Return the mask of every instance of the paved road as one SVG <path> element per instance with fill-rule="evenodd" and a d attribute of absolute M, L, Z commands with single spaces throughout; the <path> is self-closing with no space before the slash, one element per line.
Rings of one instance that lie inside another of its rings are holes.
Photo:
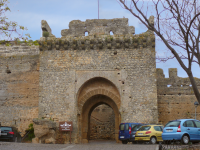
<path fill-rule="evenodd" d="M 125 144 L 127 145 L 117 143 L 114 141 L 90 141 L 90 143 L 86 144 L 40 144 L 24 143 L 20 143 L 4 142 L 0 142 L 0 150 L 113 150 L 111 149 L 116 150 L 158 150 L 158 145 L 144 144 Z"/>

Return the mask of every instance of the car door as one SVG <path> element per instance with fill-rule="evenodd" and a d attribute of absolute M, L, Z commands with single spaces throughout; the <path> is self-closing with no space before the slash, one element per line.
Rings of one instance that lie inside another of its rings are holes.
<path fill-rule="evenodd" d="M 126 123 L 125 126 L 125 139 L 129 139 L 130 138 L 129 131 L 129 123 Z"/>
<path fill-rule="evenodd" d="M 154 126 L 155 133 L 157 140 L 157 141 L 161 141 L 162 139 L 162 128 L 161 130 L 160 126 Z"/>
<path fill-rule="evenodd" d="M 195 139 L 200 141 L 200 121 L 196 121 L 196 119 L 194 122 L 196 126 L 196 138 L 198 139 Z"/>
<path fill-rule="evenodd" d="M 196 140 L 197 139 L 196 135 L 197 129 L 195 126 L 193 121 L 191 120 L 189 120 L 184 123 L 186 123 L 186 127 L 185 131 L 190 135 L 190 140 Z"/>

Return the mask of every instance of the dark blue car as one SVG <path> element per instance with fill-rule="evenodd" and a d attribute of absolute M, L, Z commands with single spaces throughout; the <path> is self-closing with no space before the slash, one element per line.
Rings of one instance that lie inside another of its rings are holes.
<path fill-rule="evenodd" d="M 180 119 L 176 120 L 173 120 L 168 122 L 165 126 L 163 131 L 162 136 L 163 141 L 173 140 L 180 141 L 184 144 L 188 144 L 190 141 L 193 142 L 199 142 L 200 140 L 200 122 L 199 120 L 191 119 Z"/>
<path fill-rule="evenodd" d="M 130 140 L 133 144 L 135 141 L 135 135 L 138 130 L 139 128 L 140 130 L 140 126 L 141 127 L 146 124 L 140 124 L 135 126 L 131 129 Z"/>
<path fill-rule="evenodd" d="M 122 141 L 123 144 L 127 144 L 128 142 L 132 142 L 130 137 L 132 128 L 136 126 L 137 125 L 142 125 L 142 123 L 121 123 L 119 127 L 119 140 Z"/>

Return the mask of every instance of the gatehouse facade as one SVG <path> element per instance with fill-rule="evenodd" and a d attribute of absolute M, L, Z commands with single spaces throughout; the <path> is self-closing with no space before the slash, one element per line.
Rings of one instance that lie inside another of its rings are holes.
<path fill-rule="evenodd" d="M 159 104 L 158 101 L 157 76 L 155 60 L 155 35 L 149 30 L 139 35 L 135 35 L 135 28 L 128 25 L 128 18 L 120 18 L 107 20 L 105 19 L 99 19 L 87 20 L 84 22 L 77 20 L 69 22 L 69 28 L 61 31 L 62 38 L 57 38 L 52 34 L 49 26 L 46 21 L 42 20 L 42 28 L 43 32 L 49 32 L 49 37 L 42 37 L 39 41 L 39 46 L 23 44 L 18 45 L 14 44 L 8 47 L 1 45 L 0 50 L 1 75 L 0 80 L 1 89 L 0 92 L 0 120 L 3 125 L 12 125 L 17 127 L 24 134 L 29 124 L 34 123 L 36 137 L 35 142 L 44 143 L 64 143 L 69 142 L 69 133 L 59 133 L 58 128 L 59 122 L 64 121 L 73 121 L 72 142 L 77 143 L 85 143 L 94 138 L 101 137 L 100 132 L 111 134 L 104 137 L 110 139 L 114 139 L 118 142 L 119 123 L 124 122 L 159 123 L 166 123 L 159 120 L 159 107 L 162 108 L 162 98 L 159 97 Z M 108 115 L 103 117 L 97 113 L 100 107 Z M 153 17 L 150 17 L 150 22 L 153 23 Z M 38 135 L 39 131 L 46 133 Z M 159 83 L 164 79 L 159 78 Z M 51 141 L 45 139 L 47 139 L 54 139 Z"/>

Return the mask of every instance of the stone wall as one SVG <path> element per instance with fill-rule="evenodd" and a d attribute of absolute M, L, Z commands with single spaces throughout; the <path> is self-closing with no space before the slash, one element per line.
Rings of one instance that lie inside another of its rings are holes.
<path fill-rule="evenodd" d="M 128 19 L 97 20 L 88 20 L 85 22 L 75 21 L 71 21 L 69 30 L 62 31 L 62 38 L 55 38 L 53 35 L 47 39 L 43 38 L 39 41 L 40 46 L 14 45 L 8 47 L 0 45 L 0 62 L 1 66 L 0 87 L 0 117 L 2 125 L 13 125 L 18 127 L 22 134 L 34 118 L 45 119 L 49 119 L 55 122 L 64 121 L 73 121 L 72 141 L 81 142 L 80 135 L 87 133 L 88 128 L 81 127 L 85 118 L 80 118 L 84 111 L 90 111 L 99 105 L 109 102 L 110 106 L 114 108 L 115 124 L 114 134 L 116 140 L 118 132 L 118 124 L 121 122 L 135 122 L 158 123 L 158 118 L 156 77 L 155 54 L 155 37 L 153 33 L 149 31 L 138 35 L 133 35 L 134 31 L 134 27 L 128 27 Z M 44 20 L 42 23 L 43 31 L 51 31 Z M 97 100 L 97 103 L 90 107 L 90 110 L 86 110 L 88 105 Z M 90 36 L 83 36 L 86 28 Z M 108 35 L 111 30 L 115 35 Z M 68 133 L 61 135 L 68 137 Z M 96 121 L 91 119 L 91 123 Z"/>
<path fill-rule="evenodd" d="M 33 118 L 37 118 L 38 116 L 39 82 L 39 50 L 38 46 L 27 46 L 25 43 L 20 45 L 14 45 L 10 46 L 0 45 L 0 121 L 2 126 L 15 126 L 21 131 L 23 135 L 31 122 L 32 123 Z"/>
<path fill-rule="evenodd" d="M 177 76 L 177 69 L 175 68 L 170 68 L 169 71 L 169 78 L 165 78 L 164 74 L 162 69 L 157 69 L 157 78 L 158 100 L 158 104 L 159 122 L 165 125 L 168 121 L 176 119 L 187 118 L 195 118 L 195 109 L 194 102 L 197 101 L 192 88 L 191 85 L 189 78 L 182 78 Z M 198 105 L 197 110 L 197 119 L 200 120 L 200 108 Z M 200 91 L 200 79 L 196 78 L 195 79 L 198 87 Z"/>
<path fill-rule="evenodd" d="M 90 140 L 99 139 L 105 139 L 114 140 L 115 138 L 115 116 L 114 112 L 112 108 L 104 104 L 103 105 L 99 105 L 99 106 L 95 108 L 91 114 L 90 119 Z"/>
<path fill-rule="evenodd" d="M 149 31 L 139 35 L 133 35 L 132 29 L 125 32 L 119 30 L 124 30 L 120 27 L 118 32 L 124 34 L 120 34 L 108 35 L 107 33 L 99 34 L 101 26 L 104 31 L 103 24 L 96 25 L 95 20 L 91 20 L 89 25 L 85 22 L 84 27 L 88 28 L 96 26 L 97 29 L 91 28 L 92 33 L 87 36 L 82 36 L 78 33 L 74 34 L 75 31 L 79 32 L 79 28 L 83 34 L 81 23 L 76 21 L 70 23 L 70 29 L 75 28 L 78 30 L 70 31 L 70 36 L 63 34 L 62 39 L 49 37 L 46 41 L 45 38 L 41 38 L 40 43 L 40 76 L 39 107 L 39 118 L 51 118 L 56 121 L 73 121 L 73 125 L 74 131 L 72 135 L 73 140 L 80 136 L 79 132 L 85 132 L 87 137 L 87 128 L 78 129 L 83 125 L 78 124 L 80 116 L 84 110 L 82 110 L 82 106 L 86 103 L 88 98 L 92 95 L 96 95 L 101 94 L 110 96 L 112 100 L 116 103 L 119 113 L 117 117 L 120 118 L 120 122 L 137 122 L 156 123 L 158 122 L 156 74 L 155 57 L 155 37 L 153 33 Z M 104 88 L 104 84 L 97 86 L 94 84 L 99 90 L 89 92 L 93 86 L 89 88 L 83 93 L 83 97 L 79 97 L 81 88 L 89 81 L 95 82 L 100 79 L 105 79 L 116 87 L 118 94 L 112 94 L 113 89 L 108 86 Z M 119 26 L 123 24 L 128 30 L 127 19 L 119 19 L 115 23 L 115 27 Z M 115 134 L 118 135 L 118 124 L 115 128 Z M 107 20 L 107 24 L 113 22 L 113 20 Z M 109 26 L 110 30 L 114 31 L 114 27 Z M 80 118 L 83 120 L 86 118 Z"/>

